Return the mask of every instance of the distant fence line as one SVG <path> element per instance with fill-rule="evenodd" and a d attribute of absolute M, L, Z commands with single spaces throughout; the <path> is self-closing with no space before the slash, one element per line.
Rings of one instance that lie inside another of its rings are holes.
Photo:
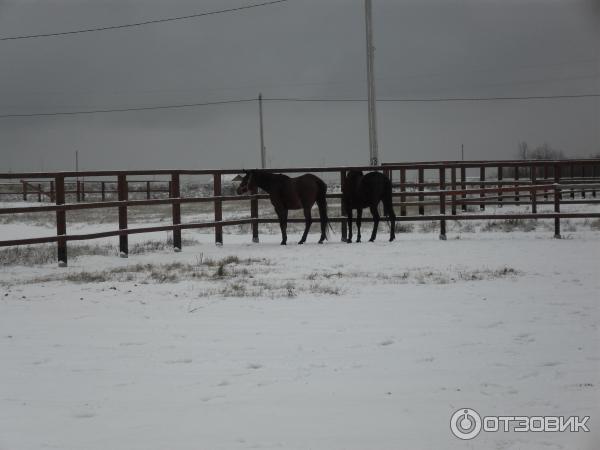
<path fill-rule="evenodd" d="M 37 197 L 47 196 L 55 205 L 49 205 L 0 208 L 0 215 L 50 211 L 56 213 L 56 235 L 44 237 L 2 240 L 0 246 L 10 246 L 56 242 L 58 262 L 62 265 L 67 264 L 67 241 L 119 236 L 119 248 L 122 256 L 128 256 L 128 235 L 172 230 L 174 250 L 181 250 L 181 230 L 214 227 L 216 244 L 223 244 L 223 227 L 250 223 L 254 242 L 259 240 L 259 224 L 279 222 L 276 218 L 259 218 L 259 199 L 267 199 L 268 195 L 253 192 L 249 195 L 223 195 L 223 175 L 238 174 L 239 170 L 137 170 L 132 171 L 110 171 L 11 173 L 0 174 L 0 179 L 19 180 L 29 196 L 31 186 L 38 186 Z M 597 203 L 596 194 L 600 187 L 600 158 L 571 160 L 448 161 L 385 164 L 374 167 L 369 166 L 349 167 L 344 166 L 266 169 L 271 172 L 292 174 L 308 172 L 338 174 L 340 186 L 349 170 L 382 171 L 391 179 L 394 187 L 394 206 L 400 208 L 397 221 L 440 221 L 440 239 L 446 239 L 446 220 L 527 219 L 554 219 L 554 237 L 560 238 L 560 220 L 567 218 L 600 218 L 600 213 L 591 211 L 581 212 L 561 212 L 561 205 L 576 204 L 592 205 Z M 66 211 L 94 209 L 99 208 L 118 208 L 118 230 L 79 234 L 67 234 Z M 171 204 L 172 223 L 168 225 L 128 228 L 127 207 Z M 208 175 L 212 177 L 212 195 L 191 197 L 181 196 L 181 177 L 185 176 Z M 181 204 L 213 203 L 214 221 L 181 223 Z M 223 201 L 250 201 L 250 215 L 245 219 L 223 220 Z M 529 205 L 531 213 L 488 214 L 484 212 L 487 205 Z M 91 192 L 76 181 L 84 176 L 87 183 L 100 183 L 100 190 L 92 190 L 94 194 L 101 194 L 101 201 L 82 202 Z M 142 180 L 146 189 L 132 188 L 139 182 L 127 177 L 146 177 L 150 176 L 168 176 L 168 181 Z M 330 221 L 341 222 L 342 240 L 346 238 L 345 210 L 340 208 L 341 216 L 331 216 Z M 553 212 L 538 213 L 537 208 L 541 204 L 553 204 Z M 479 213 L 458 214 L 458 209 L 465 213 L 469 205 L 479 206 Z M 146 199 L 130 200 L 129 195 L 138 192 L 145 193 Z M 475 170 L 479 173 L 478 179 L 466 178 L 467 170 Z M 151 198 L 153 192 L 168 192 L 168 198 Z M 72 203 L 65 202 L 67 193 L 76 194 L 76 201 Z M 425 207 L 432 207 L 438 210 L 437 214 L 425 214 Z M 418 207 L 417 215 L 409 215 L 407 207 Z M 341 199 L 341 193 L 328 193 L 327 198 Z M 105 200 L 109 191 L 116 194 L 117 200 Z M 113 181 L 88 180 L 95 177 L 111 177 Z M 42 192 L 42 182 L 51 188 Z M 304 219 L 290 219 L 290 222 L 304 222 Z M 158 183 L 153 191 L 151 183 Z M 408 181 L 409 175 L 417 181 Z M 77 180 L 68 183 L 69 178 Z"/>

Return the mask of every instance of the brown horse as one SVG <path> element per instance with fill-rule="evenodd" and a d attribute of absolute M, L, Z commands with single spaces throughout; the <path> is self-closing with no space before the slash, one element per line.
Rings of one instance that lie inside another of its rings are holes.
<path fill-rule="evenodd" d="M 258 170 L 245 171 L 244 176 L 237 190 L 238 195 L 249 191 L 253 191 L 258 187 L 269 193 L 271 202 L 274 207 L 279 220 L 282 236 L 281 245 L 287 245 L 287 230 L 288 210 L 303 209 L 305 218 L 305 229 L 301 239 L 297 244 L 304 244 L 312 222 L 311 211 L 315 201 L 318 205 L 321 230 L 320 245 L 327 238 L 326 229 L 328 221 L 326 197 L 327 185 L 319 178 L 311 174 L 307 174 L 292 178 L 282 174 L 276 174 Z"/>
<path fill-rule="evenodd" d="M 392 184 L 388 177 L 378 172 L 371 172 L 364 175 L 361 171 L 351 170 L 347 174 L 342 187 L 342 202 L 347 215 L 348 231 L 347 243 L 352 243 L 352 209 L 357 209 L 357 237 L 356 242 L 360 242 L 361 238 L 361 230 L 362 208 L 369 207 L 374 221 L 374 224 L 370 240 L 371 242 L 375 240 L 380 219 L 378 208 L 379 201 L 383 202 L 384 213 L 390 221 L 390 241 L 395 240 L 395 215 L 392 204 Z"/>

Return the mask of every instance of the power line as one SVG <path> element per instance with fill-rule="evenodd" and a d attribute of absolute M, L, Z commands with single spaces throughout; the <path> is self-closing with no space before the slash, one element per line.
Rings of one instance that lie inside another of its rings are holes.
<path fill-rule="evenodd" d="M 590 93 L 588 94 L 558 95 L 524 96 L 496 97 L 475 97 L 421 98 L 399 98 L 377 99 L 377 102 L 464 102 L 487 101 L 532 100 L 555 99 L 568 99 L 587 98 L 600 97 L 600 93 Z M 264 98 L 263 101 L 284 102 L 366 102 L 368 99 L 348 98 L 344 99 L 324 98 Z"/>
<path fill-rule="evenodd" d="M 0 115 L 0 119 L 5 118 L 18 118 L 52 116 L 65 116 L 93 114 L 143 111 L 177 109 L 252 102 L 257 101 L 257 98 L 246 98 L 244 99 L 236 99 L 208 102 L 137 107 L 102 109 L 82 110 L 76 111 L 10 114 L 6 114 Z M 439 98 L 415 98 L 377 99 L 378 102 L 400 103 L 401 102 L 468 102 L 491 101 L 521 101 L 555 99 L 569 99 L 592 98 L 600 97 L 600 93 L 590 93 L 586 94 L 560 95 L 508 97 L 461 97 Z M 367 102 L 367 99 L 337 98 L 262 98 L 266 102 L 313 102 L 336 103 L 350 103 Z"/>
<path fill-rule="evenodd" d="M 289 1 L 290 0 L 272 0 L 272 1 L 232 8 L 206 12 L 174 17 L 149 20 L 141 22 L 118 25 L 99 27 L 84 29 L 60 32 L 3 37 L 0 37 L 0 41 L 16 40 L 69 35 L 92 32 L 105 31 L 109 30 L 143 26 L 147 25 L 196 18 L 224 13 L 228 13 L 259 7 L 266 6 Z"/>
<path fill-rule="evenodd" d="M 142 107 L 116 108 L 108 109 L 101 109 L 59 112 L 34 113 L 14 114 L 8 114 L 0 115 L 0 119 L 5 118 L 20 118 L 31 117 L 54 116 L 87 115 L 91 114 L 124 112 L 145 111 L 155 110 L 176 109 L 199 107 L 206 106 L 240 103 L 251 102 L 257 100 L 254 98 L 249 99 L 237 99 L 209 102 L 182 104 L 165 105 Z"/>

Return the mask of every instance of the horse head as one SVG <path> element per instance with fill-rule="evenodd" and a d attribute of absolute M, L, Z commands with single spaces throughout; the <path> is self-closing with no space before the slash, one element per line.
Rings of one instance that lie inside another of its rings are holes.
<path fill-rule="evenodd" d="M 254 173 L 254 171 L 244 171 L 245 174 L 240 183 L 236 191 L 238 195 L 240 195 L 253 190 L 256 188 Z"/>

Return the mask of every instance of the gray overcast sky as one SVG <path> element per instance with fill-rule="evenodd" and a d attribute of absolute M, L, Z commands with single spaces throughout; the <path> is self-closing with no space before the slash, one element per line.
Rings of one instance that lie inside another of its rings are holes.
<path fill-rule="evenodd" d="M 366 98 L 366 68 L 363 0 L 290 0 L 285 3 L 226 14 L 141 27 L 69 36 L 0 42 L 0 114 L 43 112 L 197 102 L 256 97 L 260 91 L 267 97 Z M 558 95 L 600 92 L 600 0 L 447 0 L 373 0 L 378 98 L 423 97 Z M 75 150 L 79 150 L 82 169 L 109 169 L 251 167 L 259 165 L 258 110 L 256 102 L 175 110 L 60 117 L 0 119 L 0 148 L 2 171 L 72 169 Z M 378 103 L 380 157 L 383 162 L 459 158 L 460 143 L 464 143 L 467 158 L 513 158 L 520 140 L 534 146 L 546 142 L 574 157 L 600 152 L 600 98 L 583 99 L 463 103 Z M 277 103 L 265 103 L 265 138 L 270 164 L 274 167 L 335 164 L 363 164 L 368 162 L 367 104 Z M 259 3 L 252 0 L 0 0 L 0 37 L 69 30 L 154 19 Z"/>

